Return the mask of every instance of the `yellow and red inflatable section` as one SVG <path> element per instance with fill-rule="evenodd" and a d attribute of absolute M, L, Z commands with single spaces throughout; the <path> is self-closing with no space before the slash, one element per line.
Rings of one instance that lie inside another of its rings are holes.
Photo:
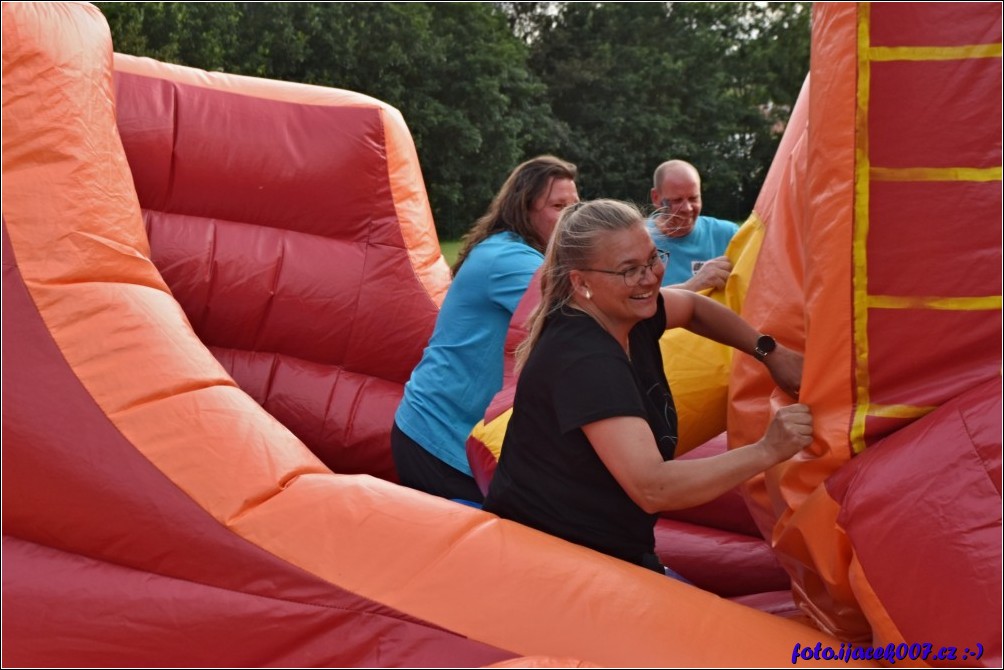
<path fill-rule="evenodd" d="M 108 28 L 96 7 L 81 3 L 3 3 L 3 637 L 4 665 L 121 666 L 472 666 L 494 664 L 595 664 L 621 666 L 774 665 L 791 663 L 794 644 L 840 646 L 841 640 L 984 645 L 985 653 L 962 663 L 1000 664 L 1000 172 L 1000 5 L 823 5 L 815 8 L 811 84 L 758 204 L 756 261 L 741 308 L 756 324 L 806 352 L 805 395 L 821 427 L 810 452 L 750 485 L 746 494 L 753 516 L 787 572 L 805 618 L 781 619 L 476 510 L 396 486 L 386 444 L 393 407 L 429 333 L 449 277 L 438 249 L 413 144 L 398 111 L 364 96 L 322 88 L 202 72 L 113 54 Z M 735 360 L 728 386 L 730 443 L 746 441 L 767 422 L 769 389 L 757 367 Z"/>

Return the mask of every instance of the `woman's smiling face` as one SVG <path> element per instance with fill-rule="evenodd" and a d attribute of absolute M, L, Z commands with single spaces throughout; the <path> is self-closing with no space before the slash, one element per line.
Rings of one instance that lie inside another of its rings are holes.
<path fill-rule="evenodd" d="M 589 288 L 591 296 L 589 302 L 599 311 L 610 326 L 629 329 L 637 323 L 655 314 L 658 294 L 665 268 L 650 237 L 640 218 L 638 224 L 623 230 L 608 232 L 599 236 L 589 264 L 580 275 L 582 283 Z"/>

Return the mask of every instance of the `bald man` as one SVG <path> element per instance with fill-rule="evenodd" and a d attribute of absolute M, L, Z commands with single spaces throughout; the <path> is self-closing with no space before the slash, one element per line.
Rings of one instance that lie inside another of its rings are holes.
<path fill-rule="evenodd" d="M 697 291 L 708 288 L 722 288 L 733 268 L 730 260 L 723 255 L 728 244 L 739 228 L 733 222 L 700 215 L 702 207 L 700 175 L 694 166 L 682 160 L 671 160 L 663 163 L 654 171 L 651 199 L 657 210 L 647 222 L 649 232 L 658 249 L 669 252 L 670 258 L 662 285 Z"/>

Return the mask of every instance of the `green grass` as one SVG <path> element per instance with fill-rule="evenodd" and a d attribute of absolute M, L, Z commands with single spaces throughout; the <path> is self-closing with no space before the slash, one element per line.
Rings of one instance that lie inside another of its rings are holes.
<path fill-rule="evenodd" d="M 446 260 L 448 265 L 452 266 L 455 261 L 461 245 L 461 240 L 441 240 L 440 243 L 441 251 Z"/>

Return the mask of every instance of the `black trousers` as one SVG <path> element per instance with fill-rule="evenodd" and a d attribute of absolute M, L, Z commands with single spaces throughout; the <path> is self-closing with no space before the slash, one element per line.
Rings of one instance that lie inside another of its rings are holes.
<path fill-rule="evenodd" d="M 451 499 L 459 499 L 479 503 L 483 503 L 483 496 L 474 478 L 456 469 L 437 458 L 400 430 L 395 421 L 391 434 L 391 449 L 398 475 L 403 485 L 435 495 Z"/>

